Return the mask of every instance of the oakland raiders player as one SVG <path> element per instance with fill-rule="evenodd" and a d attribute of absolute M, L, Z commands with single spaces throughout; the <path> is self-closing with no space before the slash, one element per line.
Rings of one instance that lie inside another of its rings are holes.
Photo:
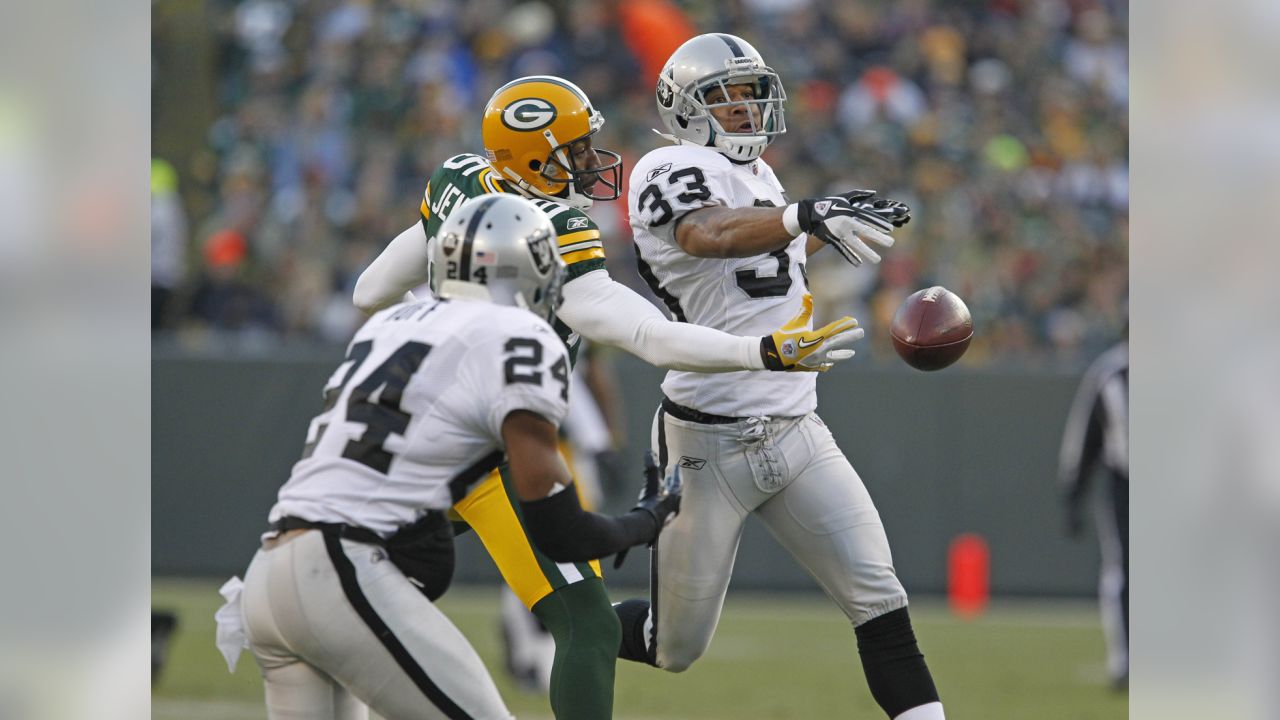
<path fill-rule="evenodd" d="M 270 718 L 365 718 L 369 707 L 385 718 L 511 718 L 474 649 L 431 601 L 445 590 L 452 570 L 452 536 L 444 512 L 465 497 L 506 456 L 528 537 L 555 563 L 585 562 L 653 539 L 678 504 L 678 494 L 648 492 L 629 514 L 614 518 L 583 512 L 557 448 L 557 427 L 566 415 L 570 379 L 567 349 L 547 322 L 557 306 L 565 267 L 555 248 L 551 220 L 529 201 L 512 195 L 490 195 L 461 204 L 441 227 L 434 253 L 438 299 L 395 305 L 376 314 L 358 331 L 324 391 L 325 408 L 311 423 L 304 452 L 268 515 L 273 527 L 248 569 L 240 602 L 245 636 L 264 674 Z M 397 533 L 408 527 L 434 540 L 438 561 L 410 581 L 397 554 Z M 475 276 L 480 267 L 488 271 L 483 283 Z"/>
<path fill-rule="evenodd" d="M 907 611 L 907 597 L 895 573 L 884 528 L 866 488 L 816 413 L 816 375 L 749 372 L 719 374 L 671 371 L 662 386 L 665 395 L 655 421 L 654 441 L 662 466 L 683 468 L 683 509 L 654 547 L 651 602 L 627 601 L 616 606 L 624 631 L 622 655 L 680 673 L 708 647 L 719 618 L 746 516 L 755 514 L 837 603 L 854 625 L 863 667 L 873 696 L 892 719 L 933 720 L 944 717 L 935 686 L 915 639 Z M 761 152 L 785 129 L 782 82 L 750 44 L 729 34 L 703 34 L 684 43 L 669 59 L 656 84 L 659 113 L 675 145 L 651 151 L 639 161 L 631 176 L 629 213 L 642 273 L 679 319 L 737 334 L 752 334 L 810 309 L 804 269 L 806 255 L 830 244 L 853 264 L 880 259 L 867 241 L 886 247 L 894 242 L 888 232 L 908 220 L 908 208 L 865 191 L 790 203 Z"/>
<path fill-rule="evenodd" d="M 558 77 L 534 76 L 515 79 L 494 91 L 480 123 L 485 155 L 463 154 L 450 157 L 430 177 L 419 210 L 421 220 L 395 238 L 358 279 L 352 300 L 366 312 L 390 305 L 427 280 L 432 240 L 466 198 L 511 193 L 528 197 L 551 218 L 560 255 L 568 266 L 562 302 L 553 323 L 575 359 L 579 337 L 621 348 L 661 367 L 710 372 L 741 370 L 818 371 L 852 354 L 848 347 L 864 333 L 852 318 L 841 318 L 821 328 L 809 329 L 808 317 L 780 318 L 773 328 L 744 337 L 693 324 L 669 321 L 643 297 L 609 278 L 600 230 L 584 211 L 596 200 L 613 200 L 620 195 L 621 160 L 616 154 L 593 145 L 605 120 L 577 85 Z M 548 561 L 529 543 L 508 484 L 497 471 L 453 509 L 477 532 L 510 587 L 556 639 L 550 701 L 557 720 L 592 719 L 611 716 L 619 628 L 596 563 L 560 564 Z"/>

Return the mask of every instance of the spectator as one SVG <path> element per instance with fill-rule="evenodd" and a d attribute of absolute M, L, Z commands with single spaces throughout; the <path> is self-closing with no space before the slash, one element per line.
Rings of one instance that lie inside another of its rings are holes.
<path fill-rule="evenodd" d="M 247 243 L 243 235 L 233 230 L 221 230 L 208 237 L 203 249 L 204 273 L 192 299 L 191 316 L 209 330 L 233 333 L 251 333 L 279 329 L 275 308 L 254 283 L 247 282 L 246 274 Z"/>
<path fill-rule="evenodd" d="M 946 283 L 968 300 L 979 330 L 965 364 L 1012 360 L 1077 364 L 1118 337 L 1122 299 L 1127 292 L 1127 17 L 1123 4 L 1053 0 L 954 4 L 933 0 L 904 0 L 891 6 L 826 0 L 754 0 L 722 7 L 647 0 L 613 3 L 477 0 L 461 5 L 384 0 L 333 0 L 322 3 L 249 0 L 211 5 L 222 34 L 208 71 L 216 74 L 220 107 L 203 146 L 180 160 L 194 178 L 182 188 L 201 237 L 229 227 L 243 236 L 254 271 L 237 271 L 241 282 L 273 310 L 273 331 L 320 339 L 343 336 L 347 320 L 332 302 L 351 266 L 365 263 L 416 212 L 428 170 L 460 147 L 478 148 L 478 127 L 469 122 L 491 90 L 519 73 L 561 71 L 585 87 L 608 120 L 601 137 L 630 160 L 652 147 L 657 121 L 649 78 L 672 47 L 699 30 L 735 31 L 766 51 L 786 79 L 788 135 L 776 144 L 770 161 L 794 198 L 849 182 L 911 201 L 915 218 L 890 258 L 897 264 L 826 289 L 821 312 L 860 307 L 872 341 L 885 344 L 893 297 L 930 283 Z M 604 205 L 594 210 L 607 235 L 611 266 L 626 265 L 630 229 Z M 821 255 L 813 260 L 815 285 L 842 282 L 829 277 Z M 158 64 L 155 81 L 181 86 L 182 79 Z M 188 296 L 199 278 L 181 278 L 174 291 Z M 157 136 L 181 130 L 159 126 Z M 617 277 L 635 279 L 627 267 Z"/>
<path fill-rule="evenodd" d="M 161 159 L 153 158 L 151 168 L 151 329 L 155 331 L 168 326 L 171 304 L 174 294 L 185 278 L 188 235 L 187 219 L 178 190 L 178 175 L 169 163 Z"/>

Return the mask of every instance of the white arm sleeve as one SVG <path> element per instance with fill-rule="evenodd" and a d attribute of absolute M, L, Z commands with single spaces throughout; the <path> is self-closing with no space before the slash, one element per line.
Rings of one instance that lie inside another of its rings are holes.
<path fill-rule="evenodd" d="M 414 223 L 411 227 L 399 234 L 357 279 L 353 295 L 354 306 L 368 314 L 406 299 L 414 299 L 409 290 L 426 282 L 429 278 L 427 238 L 421 223 Z"/>
<path fill-rule="evenodd" d="M 591 341 L 611 345 L 625 350 L 656 366 L 676 370 L 700 372 L 727 372 L 764 369 L 759 337 L 740 337 L 702 326 L 668 320 L 659 310 L 638 294 L 613 280 L 604 270 L 594 270 L 565 284 L 563 303 L 556 315 L 572 329 Z"/>

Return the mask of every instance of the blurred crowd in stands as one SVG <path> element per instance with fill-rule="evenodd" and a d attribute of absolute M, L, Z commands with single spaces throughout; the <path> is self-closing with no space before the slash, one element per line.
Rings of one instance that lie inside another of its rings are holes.
<path fill-rule="evenodd" d="M 697 32 L 730 32 L 750 40 L 784 79 L 788 130 L 765 154 L 793 199 L 865 186 L 912 205 L 914 218 L 878 267 L 851 268 L 830 251 L 811 258 L 809 273 L 820 322 L 851 312 L 869 328 L 868 356 L 886 359 L 888 321 L 901 299 L 916 289 L 942 283 L 964 297 L 974 314 L 977 334 L 965 362 L 974 367 L 1002 363 L 1076 366 L 1113 342 L 1126 325 L 1128 281 L 1128 7 L 1122 0 L 741 0 L 718 3 L 636 0 L 554 2 L 497 0 L 207 0 L 200 21 L 206 41 L 196 63 L 206 82 L 194 82 L 189 65 L 170 62 L 192 31 L 159 14 L 153 30 L 153 95 L 157 103 L 190 96 L 192 112 L 207 106 L 207 120 L 177 128 L 182 106 L 155 112 L 156 147 L 180 148 L 152 162 L 153 327 L 192 345 L 215 343 L 271 347 L 285 337 L 343 343 L 362 319 L 349 300 L 355 278 L 391 238 L 415 221 L 425 181 L 441 160 L 460 152 L 480 152 L 479 116 L 490 93 L 510 78 L 532 74 L 560 74 L 581 86 L 608 119 L 596 145 L 621 152 L 628 166 L 658 144 L 653 79 L 669 52 Z M 604 232 L 612 275 L 647 294 L 635 273 L 624 200 L 592 209 Z"/>

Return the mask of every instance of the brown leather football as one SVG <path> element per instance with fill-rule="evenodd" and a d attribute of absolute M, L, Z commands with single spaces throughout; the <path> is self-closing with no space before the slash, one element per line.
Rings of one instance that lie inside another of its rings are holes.
<path fill-rule="evenodd" d="M 894 347 L 901 358 L 914 368 L 925 371 L 939 370 L 953 364 L 966 352 L 973 334 L 973 322 L 968 308 L 958 296 L 941 286 L 934 286 L 914 293 L 904 300 L 896 312 L 891 324 L 890 333 Z"/>

